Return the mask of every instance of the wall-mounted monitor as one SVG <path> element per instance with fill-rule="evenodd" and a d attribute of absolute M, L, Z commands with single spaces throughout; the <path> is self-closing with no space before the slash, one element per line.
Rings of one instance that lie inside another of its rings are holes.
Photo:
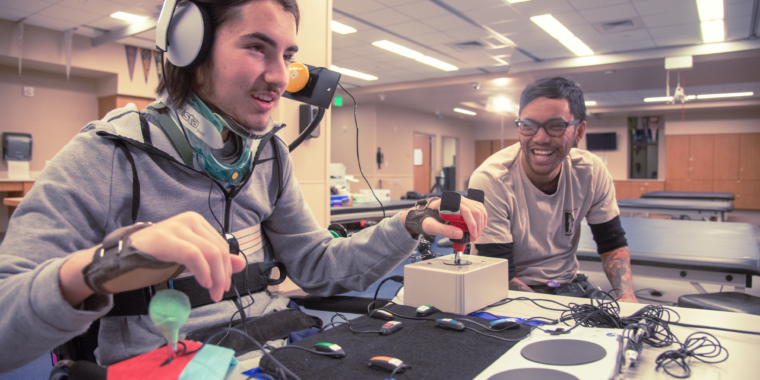
<path fill-rule="evenodd" d="M 586 133 L 586 147 L 588 151 L 613 151 L 617 150 L 617 137 L 615 132 L 608 133 Z"/>

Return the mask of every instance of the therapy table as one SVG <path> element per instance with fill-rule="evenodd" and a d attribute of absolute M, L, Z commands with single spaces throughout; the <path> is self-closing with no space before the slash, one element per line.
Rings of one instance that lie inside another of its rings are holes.
<path fill-rule="evenodd" d="M 383 212 L 381 206 L 376 201 L 365 203 L 356 203 L 352 206 L 332 207 L 330 210 L 330 219 L 331 223 L 342 223 L 355 222 L 368 219 L 383 219 Z M 404 210 L 412 208 L 416 204 L 416 200 L 410 199 L 408 200 L 395 200 L 383 201 L 382 204 L 385 210 L 385 216 L 390 217 Z"/>
<path fill-rule="evenodd" d="M 711 217 L 715 217 L 717 221 L 725 221 L 727 213 L 733 210 L 733 204 L 727 201 L 692 200 L 688 199 L 670 199 L 640 198 L 638 199 L 623 199 L 617 200 L 618 206 L 621 210 L 633 213 L 639 212 L 647 214 L 651 213 L 668 214 L 677 219 L 710 220 Z"/>
<path fill-rule="evenodd" d="M 639 218 L 620 218 L 629 246 L 633 273 L 645 273 L 649 276 L 686 281 L 690 282 L 700 293 L 707 293 L 700 283 L 734 286 L 737 292 L 741 292 L 752 285 L 752 276 L 760 276 L 760 227 L 743 223 L 705 223 L 697 221 L 671 220 Z M 578 260 L 601 262 L 589 225 L 584 222 L 581 226 L 581 235 L 577 252 Z"/>
<path fill-rule="evenodd" d="M 731 201 L 735 200 L 735 194 L 728 192 L 699 192 L 677 191 L 655 191 L 647 193 L 641 195 L 641 198 L 658 199 L 674 199 L 697 200 L 720 201 Z"/>

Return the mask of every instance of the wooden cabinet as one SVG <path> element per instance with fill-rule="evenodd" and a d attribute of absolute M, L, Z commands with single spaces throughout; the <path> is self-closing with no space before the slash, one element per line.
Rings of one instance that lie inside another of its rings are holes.
<path fill-rule="evenodd" d="M 734 193 L 736 197 L 734 204 L 736 209 L 760 209 L 760 133 L 743 134 L 685 135 L 668 136 L 666 146 L 666 180 L 665 191 L 728 192 Z"/>
<path fill-rule="evenodd" d="M 689 136 L 675 135 L 677 136 L 668 136 L 666 142 L 666 175 L 668 180 L 684 180 L 689 178 L 690 156 L 689 150 L 690 146 L 690 141 Z"/>
<path fill-rule="evenodd" d="M 731 180 L 735 181 L 739 179 L 740 141 L 740 134 L 726 134 L 724 135 L 714 135 L 714 172 L 713 179 L 716 181 Z"/>
<path fill-rule="evenodd" d="M 628 180 L 630 181 L 613 181 L 616 193 L 616 199 L 623 199 L 640 198 L 642 194 L 654 191 L 661 191 L 665 190 L 665 182 L 659 181 Z"/>
<path fill-rule="evenodd" d="M 744 180 L 760 180 L 760 133 L 755 133 L 753 134 L 742 134 L 739 143 L 739 179 Z"/>
<path fill-rule="evenodd" d="M 501 150 L 502 143 L 501 140 L 476 140 L 475 143 L 475 160 L 476 168 L 480 166 L 486 159 L 495 153 Z M 519 143 L 519 140 L 515 139 L 505 139 L 503 144 L 504 148 L 506 148 L 514 144 Z"/>
<path fill-rule="evenodd" d="M 713 164 L 715 159 L 714 152 L 714 135 L 695 135 L 690 136 L 689 151 L 689 179 L 696 180 L 713 180 L 714 168 Z"/>

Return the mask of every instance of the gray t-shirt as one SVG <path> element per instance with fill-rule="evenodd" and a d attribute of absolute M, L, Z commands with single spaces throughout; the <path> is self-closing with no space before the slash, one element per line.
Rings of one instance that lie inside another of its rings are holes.
<path fill-rule="evenodd" d="M 515 276 L 529 286 L 544 284 L 549 280 L 568 282 L 573 280 L 579 267 L 575 254 L 580 236 L 580 223 L 585 216 L 589 224 L 601 224 L 609 221 L 619 214 L 612 178 L 602 161 L 595 154 L 572 148 L 562 165 L 557 191 L 553 194 L 545 194 L 529 181 L 523 167 L 521 145 L 517 143 L 492 155 L 475 171 L 470 181 L 470 187 L 485 191 L 485 206 L 488 213 L 488 224 L 477 244 L 499 244 L 512 243 L 516 268 Z"/>

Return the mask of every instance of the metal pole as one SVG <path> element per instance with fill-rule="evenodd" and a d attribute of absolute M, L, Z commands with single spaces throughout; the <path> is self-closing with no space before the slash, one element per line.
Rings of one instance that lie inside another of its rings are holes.
<path fill-rule="evenodd" d="M 504 149 L 504 116 L 502 113 L 501 118 L 501 145 L 500 143 L 501 148 L 499 149 Z"/>

